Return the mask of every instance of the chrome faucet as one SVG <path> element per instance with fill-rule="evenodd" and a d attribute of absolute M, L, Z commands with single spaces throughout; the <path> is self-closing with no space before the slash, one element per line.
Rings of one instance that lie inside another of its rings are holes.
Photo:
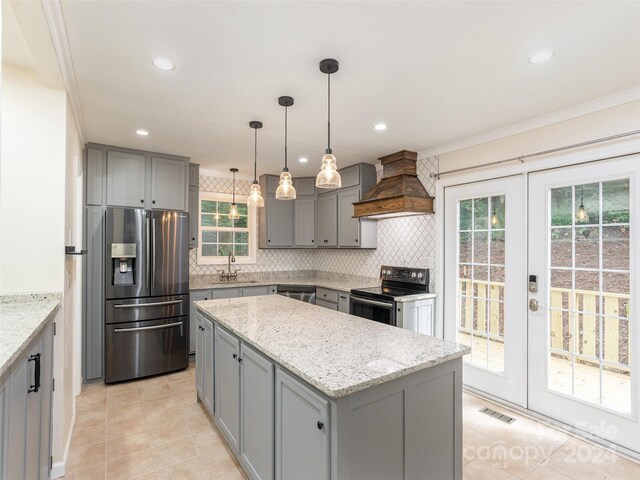
<path fill-rule="evenodd" d="M 223 269 L 220 271 L 221 277 L 220 276 L 221 281 L 228 281 L 237 280 L 237 274 L 238 272 L 236 268 L 232 274 L 231 269 L 231 263 L 235 263 L 236 259 L 234 255 L 232 249 L 228 254 L 228 268 L 226 274 Z M 223 253 L 219 249 L 219 254 Z"/>

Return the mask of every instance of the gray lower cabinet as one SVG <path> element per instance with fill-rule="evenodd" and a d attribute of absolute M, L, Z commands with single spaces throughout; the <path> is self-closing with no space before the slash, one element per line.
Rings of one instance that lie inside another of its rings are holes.
<path fill-rule="evenodd" d="M 165 158 L 152 157 L 151 162 L 151 198 L 152 208 L 157 209 L 166 209 L 183 211 L 187 209 L 185 202 L 187 195 L 186 189 L 188 184 L 188 164 L 184 161 Z"/>
<path fill-rule="evenodd" d="M 338 311 L 345 313 L 349 313 L 350 311 L 350 296 L 348 293 L 342 292 L 338 292 Z"/>
<path fill-rule="evenodd" d="M 331 474 L 330 453 L 330 404 L 328 400 L 322 397 L 277 367 L 276 372 L 276 413 L 275 417 L 276 433 L 275 447 L 276 469 L 276 479 L 281 480 L 328 480 Z"/>
<path fill-rule="evenodd" d="M 194 302 L 207 300 L 211 299 L 211 290 L 192 290 L 190 293 L 190 309 L 189 342 L 189 352 L 193 353 L 197 352 L 196 341 L 196 336 L 198 331 L 196 322 L 197 318 L 197 311 Z"/>
<path fill-rule="evenodd" d="M 7 378 L 0 382 L 0 414 L 2 427 L 0 443 L 0 474 L 6 479 L 33 479 L 44 480 L 50 478 L 51 440 L 51 424 L 53 357 L 53 327 L 50 323 L 39 337 L 35 339 L 25 353 L 13 363 Z"/>
<path fill-rule="evenodd" d="M 254 287 L 246 287 L 241 289 L 242 297 L 260 296 L 265 295 L 269 295 L 269 286 L 258 286 Z"/>
<path fill-rule="evenodd" d="M 245 343 L 241 343 L 239 360 L 240 366 L 240 422 L 241 426 L 240 443 L 240 461 L 249 473 L 251 478 L 263 480 L 272 480 L 274 476 L 274 364 Z"/>
<path fill-rule="evenodd" d="M 316 245 L 319 247 L 337 247 L 337 193 L 333 192 L 327 194 L 319 195 L 317 200 L 316 223 Z"/>
<path fill-rule="evenodd" d="M 233 451 L 237 453 L 239 451 L 240 429 L 240 367 L 238 359 L 240 354 L 240 341 L 228 332 L 216 325 L 214 336 L 215 340 L 215 418 Z"/>
<path fill-rule="evenodd" d="M 197 328 L 196 339 L 196 353 L 198 360 L 196 363 L 196 388 L 198 397 L 213 416 L 214 410 L 214 351 L 214 331 L 213 322 L 196 311 L 194 319 Z"/>
<path fill-rule="evenodd" d="M 415 332 L 428 335 L 435 335 L 435 298 L 430 298 L 407 302 L 399 302 L 396 318 L 397 326 Z"/>
<path fill-rule="evenodd" d="M 144 155 L 111 151 L 107 151 L 107 196 L 106 201 L 108 206 L 137 207 L 144 207 L 145 203 L 145 164 L 146 160 Z"/>
<path fill-rule="evenodd" d="M 315 246 L 315 197 L 298 197 L 294 202 L 294 243 L 296 247 L 311 247 Z"/>
<path fill-rule="evenodd" d="M 333 310 L 337 311 L 338 309 L 338 305 L 337 303 L 329 302 L 328 301 L 316 298 L 316 305 L 319 306 Z"/>

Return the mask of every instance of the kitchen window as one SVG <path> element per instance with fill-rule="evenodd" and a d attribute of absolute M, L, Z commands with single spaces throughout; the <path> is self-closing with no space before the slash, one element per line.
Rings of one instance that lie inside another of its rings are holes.
<path fill-rule="evenodd" d="M 234 221 L 229 218 L 229 212 L 232 202 L 232 195 L 207 192 L 200 192 L 198 251 L 198 264 L 226 264 L 229 252 L 233 252 L 236 258 L 236 263 L 247 264 L 256 262 L 255 219 L 255 208 L 249 208 L 243 198 L 236 195 L 236 201 L 240 217 Z"/>

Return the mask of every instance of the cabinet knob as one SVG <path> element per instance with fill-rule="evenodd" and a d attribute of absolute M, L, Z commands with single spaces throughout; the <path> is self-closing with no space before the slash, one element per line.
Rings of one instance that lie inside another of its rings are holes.
<path fill-rule="evenodd" d="M 320 430 L 322 430 L 324 425 L 322 421 L 317 421 L 317 428 Z"/>
<path fill-rule="evenodd" d="M 232 356 L 235 360 L 238 356 L 238 355 L 234 353 Z"/>
<path fill-rule="evenodd" d="M 243 359 L 240 357 L 238 358 L 238 362 L 242 362 Z"/>
<path fill-rule="evenodd" d="M 195 237 L 192 237 L 192 241 L 195 241 Z"/>
<path fill-rule="evenodd" d="M 357 237 L 355 240 L 356 244 L 358 241 Z"/>
<path fill-rule="evenodd" d="M 144 199 L 141 199 L 140 202 L 143 203 L 144 203 Z"/>
<path fill-rule="evenodd" d="M 268 238 L 268 242 L 271 242 L 270 238 L 269 240 Z"/>
<path fill-rule="evenodd" d="M 155 204 L 157 202 L 154 200 L 152 200 L 152 204 Z"/>

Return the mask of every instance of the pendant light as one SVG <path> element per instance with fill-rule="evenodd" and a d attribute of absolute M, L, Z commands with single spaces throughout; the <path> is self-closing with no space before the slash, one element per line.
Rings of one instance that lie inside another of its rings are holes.
<path fill-rule="evenodd" d="M 341 177 L 337 170 L 336 161 L 330 146 L 330 107 L 331 103 L 330 86 L 330 82 L 331 74 L 336 73 L 339 68 L 339 62 L 334 59 L 325 59 L 320 62 L 319 66 L 321 72 L 327 74 L 328 84 L 328 123 L 327 148 L 322 159 L 322 163 L 321 170 L 316 179 L 316 187 L 328 189 L 341 188 Z"/>
<path fill-rule="evenodd" d="M 281 96 L 278 100 L 278 104 L 285 107 L 285 124 L 284 137 L 285 141 L 284 148 L 284 167 L 280 177 L 279 185 L 276 191 L 275 198 L 281 200 L 292 200 L 296 198 L 296 192 L 294 187 L 293 187 L 291 174 L 289 172 L 287 160 L 287 144 L 288 112 L 288 108 L 294 104 L 294 99 L 289 96 Z"/>
<path fill-rule="evenodd" d="M 228 215 L 229 219 L 234 220 L 240 219 L 239 218 L 239 214 L 237 205 L 235 201 L 235 192 L 236 188 L 235 181 L 235 175 L 238 171 L 238 169 L 236 168 L 231 168 L 230 170 L 232 173 L 233 177 L 233 181 L 232 202 L 229 214 Z"/>
<path fill-rule="evenodd" d="M 589 217 L 586 210 L 584 206 L 583 197 L 583 191 L 584 185 L 582 185 L 581 188 L 581 203 L 577 212 L 576 217 L 578 221 L 588 221 Z"/>
<path fill-rule="evenodd" d="M 250 193 L 247 202 L 248 206 L 260 207 L 264 207 L 264 202 L 259 184 L 257 180 L 257 130 L 263 127 L 262 122 L 258 121 L 251 121 L 249 124 L 250 127 L 254 129 L 254 179 L 252 184 L 250 188 Z"/>

